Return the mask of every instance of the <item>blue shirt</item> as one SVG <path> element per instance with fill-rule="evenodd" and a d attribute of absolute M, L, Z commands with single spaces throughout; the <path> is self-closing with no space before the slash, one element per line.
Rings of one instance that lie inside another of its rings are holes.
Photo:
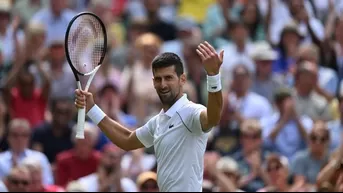
<path fill-rule="evenodd" d="M 337 147 L 338 148 L 341 143 L 341 138 L 343 130 L 343 127 L 340 121 L 341 120 L 335 120 L 327 123 L 328 129 L 329 127 L 330 135 L 330 151 L 334 151 Z"/>
<path fill-rule="evenodd" d="M 267 148 L 277 152 L 291 160 L 297 152 L 306 148 L 306 140 L 302 138 L 302 137 L 298 129 L 295 121 L 289 121 L 281 130 L 277 136 L 274 141 L 269 138 L 269 134 L 270 135 L 277 124 L 280 118 L 279 112 L 274 114 L 275 115 L 261 119 L 262 130 L 263 136 L 264 144 Z M 312 128 L 313 123 L 312 119 L 306 116 L 301 116 L 301 122 L 303 126 L 306 130 L 309 133 Z"/>
<path fill-rule="evenodd" d="M 28 149 L 26 149 L 23 153 L 19 155 L 18 162 L 19 165 L 25 158 L 30 157 L 34 157 L 40 160 L 43 176 L 43 184 L 47 185 L 54 184 L 54 183 L 51 166 L 47 158 L 43 153 L 36 151 Z M 0 178 L 2 179 L 7 176 L 10 172 L 13 166 L 12 163 L 12 152 L 10 151 L 6 151 L 2 153 L 0 153 Z"/>

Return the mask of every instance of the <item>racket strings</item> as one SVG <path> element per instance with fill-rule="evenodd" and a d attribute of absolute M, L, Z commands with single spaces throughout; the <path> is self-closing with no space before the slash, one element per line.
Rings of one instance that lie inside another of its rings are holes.
<path fill-rule="evenodd" d="M 68 38 L 68 50 L 71 61 L 76 70 L 82 74 L 86 74 L 94 70 L 99 64 L 103 55 L 104 55 L 105 47 L 104 35 L 103 31 L 102 26 L 97 19 L 90 15 L 82 15 L 76 19 L 70 29 L 70 34 Z"/>

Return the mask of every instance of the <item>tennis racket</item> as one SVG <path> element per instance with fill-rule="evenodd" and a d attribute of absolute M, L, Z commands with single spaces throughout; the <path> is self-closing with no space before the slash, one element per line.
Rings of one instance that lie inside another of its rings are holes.
<path fill-rule="evenodd" d="M 88 91 L 90 85 L 96 73 L 100 67 L 104 59 L 106 53 L 107 43 L 107 34 L 105 26 L 99 17 L 92 13 L 88 12 L 82 12 L 75 16 L 70 22 L 67 29 L 65 37 L 65 47 L 66 57 L 69 64 L 75 76 L 76 81 L 78 89 L 82 90 L 81 82 L 80 81 L 79 76 L 85 76 L 89 77 L 86 84 L 84 91 Z M 86 112 L 84 107 L 83 109 L 78 109 L 77 127 L 76 138 L 80 139 L 84 139 L 84 128 Z"/>

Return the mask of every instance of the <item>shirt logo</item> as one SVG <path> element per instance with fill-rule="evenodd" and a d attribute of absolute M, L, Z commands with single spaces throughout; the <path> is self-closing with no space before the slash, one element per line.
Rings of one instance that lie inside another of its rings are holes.
<path fill-rule="evenodd" d="M 169 125 L 169 129 L 173 127 L 175 125 L 171 124 L 173 125 Z"/>
<path fill-rule="evenodd" d="M 217 89 L 217 86 L 213 86 L 215 87 L 210 87 L 213 89 Z"/>

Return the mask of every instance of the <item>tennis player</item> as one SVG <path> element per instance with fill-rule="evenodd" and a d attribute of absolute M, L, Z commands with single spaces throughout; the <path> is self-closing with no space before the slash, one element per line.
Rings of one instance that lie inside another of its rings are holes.
<path fill-rule="evenodd" d="M 134 131 L 128 129 L 106 116 L 104 112 L 95 104 L 91 93 L 82 91 L 77 89 L 75 104 L 77 108 L 86 108 L 87 115 L 107 136 L 115 145 L 127 151 L 145 147 L 149 147 L 154 146 L 157 165 L 158 185 L 161 192 L 174 192 L 181 191 L 202 192 L 202 186 L 204 165 L 203 161 L 208 137 L 208 132 L 219 123 L 223 103 L 219 70 L 222 63 L 224 51 L 217 55 L 215 50 L 209 43 L 205 42 L 198 46 L 197 52 L 201 59 L 207 74 L 208 103 L 207 108 L 199 104 L 195 104 L 187 99 L 187 95 L 183 93 L 183 87 L 186 82 L 182 61 L 176 54 L 170 53 L 163 53 L 159 55 L 152 61 L 153 79 L 153 84 L 162 103 L 163 108 L 160 113 L 152 118 L 143 126 Z"/>

